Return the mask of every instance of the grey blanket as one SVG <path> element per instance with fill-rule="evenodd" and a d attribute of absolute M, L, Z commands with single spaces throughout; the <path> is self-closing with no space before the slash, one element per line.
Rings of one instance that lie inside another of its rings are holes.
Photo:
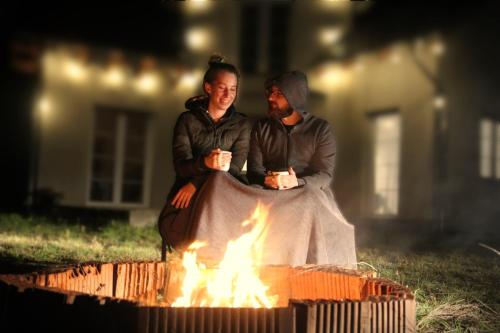
<path fill-rule="evenodd" d="M 225 172 L 214 172 L 207 179 L 188 209 L 182 211 L 176 218 L 190 225 L 190 239 L 204 241 L 209 244 L 198 251 L 198 256 L 203 259 L 219 261 L 223 256 L 228 242 L 237 238 L 250 230 L 252 226 L 242 227 L 242 222 L 250 218 L 259 202 L 269 208 L 267 223 L 268 230 L 264 242 L 261 265 L 288 265 L 295 266 L 307 264 L 330 264 L 353 268 L 356 264 L 356 257 L 354 235 L 354 227 L 346 221 L 339 210 L 333 197 L 329 198 L 323 191 L 306 186 L 282 191 L 265 189 L 244 185 Z"/>

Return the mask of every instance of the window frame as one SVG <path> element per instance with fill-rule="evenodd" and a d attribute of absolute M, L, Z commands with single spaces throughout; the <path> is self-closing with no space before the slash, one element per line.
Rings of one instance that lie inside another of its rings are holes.
<path fill-rule="evenodd" d="M 478 126 L 478 133 L 477 137 L 478 143 L 478 158 L 477 160 L 478 164 L 477 170 L 479 179 L 486 181 L 500 181 L 500 120 L 489 116 L 484 116 L 479 119 Z M 491 126 L 491 131 L 489 134 L 489 155 L 485 156 L 483 153 L 484 136 L 483 129 L 483 122 L 488 122 Z M 487 166 L 489 171 L 489 175 L 483 175 L 483 160 L 487 159 Z"/>
<path fill-rule="evenodd" d="M 395 218 L 399 216 L 401 211 L 401 180 L 402 148 L 403 136 L 402 138 L 403 119 L 401 114 L 398 109 L 389 109 L 381 111 L 371 112 L 368 115 L 370 120 L 371 132 L 371 159 L 370 164 L 371 168 L 370 172 L 371 176 L 371 181 L 370 202 L 369 211 L 372 218 Z M 397 116 L 398 122 L 398 136 L 397 147 L 398 159 L 396 165 L 397 174 L 396 179 L 396 198 L 397 200 L 395 212 L 390 212 L 376 213 L 377 206 L 376 203 L 376 162 L 377 158 L 376 154 L 377 150 L 376 144 L 377 146 L 376 120 L 386 116 Z"/>
<path fill-rule="evenodd" d="M 152 114 L 144 110 L 140 110 L 111 106 L 96 105 L 94 109 L 90 134 L 88 158 L 88 170 L 86 180 L 85 205 L 89 207 L 126 209 L 129 208 L 144 208 L 149 207 L 150 203 L 152 166 L 153 153 L 152 144 L 153 141 Z M 115 152 L 113 176 L 113 201 L 97 201 L 91 199 L 91 194 L 93 177 L 94 143 L 96 132 L 96 118 L 98 112 L 106 112 L 110 110 L 118 113 L 115 143 Z M 140 113 L 146 116 L 145 142 L 143 163 L 144 163 L 142 190 L 142 201 L 136 203 L 122 201 L 122 194 L 124 182 L 123 176 L 125 159 L 126 129 L 127 114 L 134 114 Z"/>

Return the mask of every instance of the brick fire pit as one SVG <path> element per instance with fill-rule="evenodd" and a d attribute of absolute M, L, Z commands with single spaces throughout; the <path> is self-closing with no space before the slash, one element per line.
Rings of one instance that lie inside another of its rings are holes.
<path fill-rule="evenodd" d="M 267 266 L 260 269 L 260 277 L 270 288 L 270 293 L 279 295 L 278 307 L 269 309 L 192 307 L 180 308 L 170 306 L 177 295 L 182 274 L 175 265 L 167 265 L 163 262 L 141 262 L 143 263 L 88 264 L 56 272 L 19 275 L 0 275 L 0 332 L 19 332 L 23 331 L 42 332 L 48 331 L 123 332 L 297 332 L 331 333 L 336 332 L 415 332 L 415 298 L 409 290 L 391 281 L 374 277 L 368 273 L 331 267 L 301 267 Z"/>

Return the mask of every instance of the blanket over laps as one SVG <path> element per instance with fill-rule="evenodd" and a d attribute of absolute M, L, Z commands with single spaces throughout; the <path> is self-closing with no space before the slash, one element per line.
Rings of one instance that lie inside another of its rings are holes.
<path fill-rule="evenodd" d="M 295 266 L 307 264 L 330 264 L 353 268 L 356 264 L 354 233 L 354 227 L 347 222 L 339 210 L 333 197 L 329 198 L 323 191 L 307 186 L 282 191 L 265 189 L 244 185 L 227 173 L 223 172 L 213 172 L 197 193 L 189 208 L 180 210 L 165 208 L 160 217 L 160 229 L 170 245 L 181 251 L 194 240 L 205 241 L 208 245 L 198 250 L 198 258 L 213 261 L 220 261 L 223 257 L 228 242 L 251 230 L 252 226 L 242 226 L 243 221 L 249 219 L 259 203 L 268 207 L 267 232 L 263 245 L 262 265 L 288 265 Z"/>

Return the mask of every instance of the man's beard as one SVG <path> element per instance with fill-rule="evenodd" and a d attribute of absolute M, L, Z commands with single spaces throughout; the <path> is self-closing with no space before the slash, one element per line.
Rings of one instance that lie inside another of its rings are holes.
<path fill-rule="evenodd" d="M 289 116 L 293 113 L 293 108 L 289 107 L 285 108 L 273 107 L 269 102 L 268 109 L 268 114 L 269 116 L 277 119 L 281 119 L 285 118 Z"/>

